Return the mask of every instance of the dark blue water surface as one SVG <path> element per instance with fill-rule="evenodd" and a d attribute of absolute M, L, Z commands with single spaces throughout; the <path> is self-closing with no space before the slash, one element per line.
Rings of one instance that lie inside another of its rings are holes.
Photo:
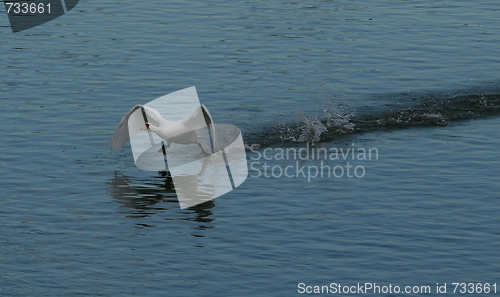
<path fill-rule="evenodd" d="M 500 136 L 500 9 L 496 1 L 303 1 L 299 2 L 265 1 L 234 2 L 220 1 L 81 1 L 72 11 L 51 22 L 13 35 L 5 13 L 0 19 L 0 136 L 0 296 L 288 296 L 299 294 L 299 282 L 307 286 L 351 285 L 368 282 L 386 286 L 430 286 L 436 296 L 436 283 L 447 284 L 451 296 L 454 282 L 497 284 L 500 295 L 500 228 Z M 249 177 L 239 188 L 211 202 L 181 210 L 169 181 L 157 173 L 137 170 L 128 145 L 115 155 L 107 145 L 119 121 L 132 106 L 193 85 L 217 122 L 234 124 L 241 128 L 246 142 L 262 144 L 260 149 L 248 153 Z M 323 148 L 327 152 L 356 150 L 355 157 L 300 158 L 297 152 Z M 335 173 L 312 176 L 315 169 L 327 166 Z M 357 155 L 363 150 L 373 149 L 371 158 Z M 367 292 L 363 295 L 419 295 Z M 276 156 L 280 151 L 290 152 L 287 158 Z M 280 171 L 290 165 L 289 177 Z"/>

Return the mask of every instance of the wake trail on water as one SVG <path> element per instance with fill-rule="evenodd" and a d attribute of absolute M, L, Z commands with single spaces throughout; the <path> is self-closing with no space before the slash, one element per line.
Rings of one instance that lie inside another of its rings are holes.
<path fill-rule="evenodd" d="M 307 115 L 303 112 L 298 112 L 294 115 L 295 119 L 274 125 L 264 127 L 258 130 L 252 131 L 245 135 L 245 141 L 249 143 L 257 143 L 263 146 L 268 146 L 282 143 L 321 142 L 330 141 L 337 138 L 354 134 L 427 126 L 445 126 L 452 122 L 498 116 L 500 112 L 500 94 L 478 94 L 460 95 L 451 97 L 425 96 L 414 100 L 414 103 L 381 108 L 374 111 L 362 113 L 362 108 L 355 110 L 344 103 L 335 105 L 333 100 L 328 100 L 322 113 L 315 115 Z"/>

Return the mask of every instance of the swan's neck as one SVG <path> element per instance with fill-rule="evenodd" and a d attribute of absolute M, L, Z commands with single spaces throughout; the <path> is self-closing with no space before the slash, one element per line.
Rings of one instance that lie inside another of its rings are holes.
<path fill-rule="evenodd" d="M 159 127 L 155 126 L 156 125 L 149 124 L 149 129 L 153 132 L 157 134 L 158 134 L 160 130 Z"/>

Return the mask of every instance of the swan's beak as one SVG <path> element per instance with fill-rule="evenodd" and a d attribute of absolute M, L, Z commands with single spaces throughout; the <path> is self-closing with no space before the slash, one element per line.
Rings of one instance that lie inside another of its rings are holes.
<path fill-rule="evenodd" d="M 148 130 L 150 125 L 149 123 L 146 123 L 144 127 L 145 128 L 140 129 L 143 130 Z"/>

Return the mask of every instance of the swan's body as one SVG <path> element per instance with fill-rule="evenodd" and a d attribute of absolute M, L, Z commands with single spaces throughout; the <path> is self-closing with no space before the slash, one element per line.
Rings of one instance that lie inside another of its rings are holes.
<path fill-rule="evenodd" d="M 206 106 L 202 105 L 185 118 L 178 121 L 171 121 L 167 120 L 155 109 L 145 105 L 135 105 L 124 117 L 116 129 L 110 144 L 114 152 L 119 150 L 124 144 L 130 140 L 130 137 L 136 134 L 142 130 L 150 130 L 166 141 L 167 149 L 171 143 L 184 144 L 198 144 L 205 155 L 210 154 L 214 152 L 215 138 L 215 134 L 214 123 L 210 114 Z M 210 128 L 212 145 L 208 152 L 203 147 L 195 130 L 206 127 Z M 129 120 L 133 123 L 132 127 L 129 126 Z M 139 109 L 143 112 L 135 112 Z"/>

